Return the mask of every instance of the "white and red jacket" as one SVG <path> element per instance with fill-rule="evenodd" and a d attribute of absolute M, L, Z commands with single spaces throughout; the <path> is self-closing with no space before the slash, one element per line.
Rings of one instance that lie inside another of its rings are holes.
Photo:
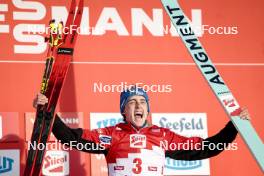
<path fill-rule="evenodd" d="M 61 121 L 59 117 L 56 116 L 53 127 L 53 132 L 57 139 L 61 140 L 61 142 L 69 144 L 72 141 L 76 141 L 84 145 L 88 143 L 101 146 L 101 147 L 94 149 L 84 149 L 84 151 L 91 153 L 103 153 L 106 158 L 108 166 L 108 171 L 110 176 L 125 175 L 130 176 L 135 175 L 154 176 L 163 175 L 163 171 L 165 163 L 165 157 L 168 157 L 179 160 L 194 160 L 208 158 L 218 154 L 223 150 L 210 150 L 206 148 L 196 150 L 195 145 L 197 146 L 201 145 L 202 141 L 206 140 L 212 143 L 230 143 L 235 139 L 237 132 L 231 121 L 219 133 L 212 137 L 205 139 L 198 137 L 194 137 L 188 138 L 177 134 L 165 128 L 159 127 L 154 125 L 145 127 L 138 129 L 134 128 L 130 123 L 120 123 L 114 126 L 92 130 L 76 129 L 72 129 L 68 127 Z M 188 143 L 190 149 L 183 149 L 182 145 Z"/>

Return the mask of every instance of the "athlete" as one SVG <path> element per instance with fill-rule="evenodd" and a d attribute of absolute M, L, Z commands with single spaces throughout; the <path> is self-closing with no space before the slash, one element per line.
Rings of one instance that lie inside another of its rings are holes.
<path fill-rule="evenodd" d="M 79 128 L 75 129 L 70 128 L 62 122 L 58 115 L 56 115 L 52 131 L 56 138 L 63 143 L 68 144 L 72 141 L 75 141 L 84 145 L 99 145 L 102 147 L 95 149 L 84 149 L 84 151 L 91 153 L 101 153 L 105 155 L 108 166 L 108 172 L 110 176 L 125 175 L 142 175 L 146 176 L 163 175 L 163 173 L 165 162 L 165 157 L 169 157 L 173 159 L 182 160 L 199 160 L 215 156 L 224 150 L 224 146 L 226 146 L 234 140 L 237 134 L 237 131 L 230 120 L 222 130 L 215 135 L 206 139 L 203 139 L 199 137 L 185 137 L 177 134 L 165 128 L 159 127 L 155 125 L 151 125 L 147 120 L 150 113 L 149 99 L 147 94 L 142 88 L 133 86 L 123 91 L 120 96 L 120 111 L 124 118 L 124 123 L 120 123 L 114 126 L 92 130 Z M 48 99 L 43 94 L 38 94 L 34 100 L 33 105 L 35 108 L 39 104 L 43 105 L 47 103 Z M 243 108 L 239 118 L 246 120 L 251 119 L 247 110 Z M 222 146 L 210 151 L 208 143 L 215 145 Z M 171 144 L 178 147 L 170 148 Z M 161 145 L 161 143 L 166 145 Z"/>

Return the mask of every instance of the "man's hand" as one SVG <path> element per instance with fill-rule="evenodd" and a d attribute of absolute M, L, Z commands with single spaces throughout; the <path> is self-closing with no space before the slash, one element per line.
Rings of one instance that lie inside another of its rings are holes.
<path fill-rule="evenodd" d="M 251 119 L 247 108 L 244 107 L 240 109 L 242 110 L 240 114 L 241 115 L 239 115 L 241 119 L 246 120 L 250 120 Z"/>
<path fill-rule="evenodd" d="M 40 93 L 38 93 L 34 99 L 33 102 L 33 107 L 36 108 L 37 108 L 38 105 L 46 105 L 44 104 L 48 103 L 48 98 L 44 95 Z"/>

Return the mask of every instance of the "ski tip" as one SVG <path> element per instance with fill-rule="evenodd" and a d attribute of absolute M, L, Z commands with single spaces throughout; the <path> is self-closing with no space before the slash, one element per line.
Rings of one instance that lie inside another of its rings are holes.
<path fill-rule="evenodd" d="M 49 25 L 55 23 L 55 19 L 51 19 L 49 22 Z"/>
<path fill-rule="evenodd" d="M 76 5 L 76 0 L 73 0 L 71 1 L 70 10 L 71 8 L 70 13 L 73 12 L 74 14 Z"/>
<path fill-rule="evenodd" d="M 77 12 L 78 14 L 82 14 L 83 10 L 84 2 L 84 0 L 80 0 L 78 6 L 78 11 Z"/>

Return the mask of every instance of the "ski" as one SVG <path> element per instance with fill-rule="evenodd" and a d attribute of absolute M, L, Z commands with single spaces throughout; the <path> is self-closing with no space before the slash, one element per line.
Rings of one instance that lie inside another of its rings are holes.
<path fill-rule="evenodd" d="M 63 85 L 64 79 L 67 73 L 73 54 L 73 50 L 76 40 L 78 34 L 75 29 L 72 34 L 69 30 L 71 25 L 74 25 L 76 28 L 80 26 L 81 19 L 83 8 L 83 0 L 80 0 L 77 12 L 75 16 L 75 9 L 76 5 L 75 0 L 72 0 L 70 8 L 68 17 L 66 23 L 64 33 L 57 34 L 55 33 L 56 38 L 55 39 L 54 34 L 50 34 L 49 40 L 50 46 L 48 50 L 48 57 L 51 51 L 51 55 L 46 61 L 46 65 L 43 78 L 42 80 L 41 93 L 45 94 L 49 100 L 47 104 L 43 106 L 38 106 L 31 139 L 31 143 L 36 142 L 37 144 L 41 143 L 45 145 L 49 138 L 51 131 L 54 118 L 53 118 L 57 102 Z M 26 176 L 30 175 L 37 176 L 40 174 L 42 164 L 45 153 L 45 149 L 43 150 L 35 150 L 31 149 L 28 151 L 28 155 L 26 167 L 24 174 Z M 62 27 L 62 22 L 58 25 Z"/>
<path fill-rule="evenodd" d="M 262 170 L 264 172 L 264 146 L 260 138 L 251 123 L 247 120 L 243 120 L 238 117 L 241 111 L 240 107 L 238 103 L 218 72 L 193 31 L 190 24 L 188 19 L 183 12 L 178 3 L 177 0 L 161 0 L 162 3 L 165 10 L 169 16 L 172 23 L 177 30 L 181 38 L 193 59 L 214 93 L 220 102 L 222 106 L 242 137 L 244 141 L 247 145 L 252 154 Z"/>
<path fill-rule="evenodd" d="M 47 145 L 46 144 L 49 138 L 52 128 L 54 120 L 54 114 L 55 110 L 64 81 L 69 68 L 70 62 L 72 59 L 74 48 L 78 34 L 76 30 L 74 30 L 71 34 L 63 37 L 64 43 L 58 48 L 57 53 L 56 61 L 60 63 L 62 63 L 61 64 L 57 72 L 54 85 L 52 89 L 47 90 L 48 94 L 49 92 L 51 93 L 48 104 L 47 103 L 47 108 L 45 112 L 47 112 L 44 116 L 45 118 L 40 139 L 40 143 Z M 39 175 L 40 172 L 42 167 L 44 155 L 45 155 L 45 150 L 38 150 L 35 163 L 33 175 Z M 83 11 L 83 0 L 80 0 L 78 7 L 78 10 L 75 17 L 74 21 L 73 26 L 79 27 L 80 25 L 82 15 Z"/>
<path fill-rule="evenodd" d="M 53 66 L 56 47 L 55 41 L 59 40 L 59 36 L 56 30 L 57 30 L 55 26 L 55 22 L 56 21 L 52 20 L 49 22 L 50 28 L 50 36 L 45 38 L 45 42 L 48 42 L 48 47 L 46 63 L 41 85 L 41 89 L 40 92 L 45 95 L 47 90 L 50 76 Z M 44 120 L 43 115 L 43 111 L 45 107 L 41 105 L 38 105 L 37 108 L 36 114 L 36 118 L 34 123 L 33 128 L 31 139 L 31 144 L 35 144 L 34 143 L 38 144 L 39 139 L 43 122 Z M 34 161 L 35 153 L 36 155 L 37 150 L 33 149 L 29 149 L 28 154 L 25 171 L 24 170 L 24 175 L 30 175 Z"/>

